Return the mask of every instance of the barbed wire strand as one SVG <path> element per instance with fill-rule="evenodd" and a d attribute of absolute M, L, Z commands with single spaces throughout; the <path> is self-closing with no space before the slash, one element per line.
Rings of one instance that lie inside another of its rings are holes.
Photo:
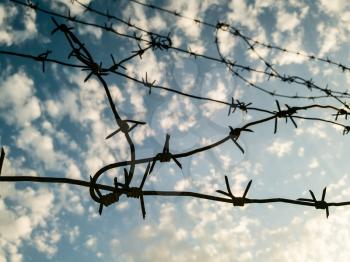
<path fill-rule="evenodd" d="M 0 53 L 6 55 L 13 55 L 31 59 L 43 63 L 43 71 L 45 72 L 45 62 L 57 63 L 66 66 L 77 67 L 88 72 L 85 82 L 92 76 L 96 77 L 103 87 L 118 127 L 117 132 L 122 132 L 129 145 L 130 151 L 130 160 L 107 165 L 102 168 L 98 171 L 90 178 L 90 182 L 80 180 L 76 180 L 61 178 L 37 177 L 23 176 L 19 177 L 9 176 L 0 176 L 0 182 L 19 181 L 46 182 L 57 183 L 66 183 L 89 187 L 91 196 L 94 201 L 100 204 L 99 213 L 101 214 L 104 206 L 108 206 L 119 201 L 119 197 L 123 195 L 140 199 L 142 215 L 144 219 L 146 212 L 143 197 L 147 195 L 178 196 L 189 196 L 224 202 L 231 203 L 235 206 L 244 206 L 244 204 L 281 202 L 285 203 L 315 207 L 317 209 L 325 209 L 328 218 L 329 212 L 329 206 L 334 206 L 349 205 L 350 202 L 343 202 L 329 203 L 325 201 L 326 187 L 323 191 L 321 200 L 316 200 L 314 194 L 310 189 L 311 199 L 301 198 L 296 200 L 283 198 L 255 199 L 245 198 L 252 182 L 249 182 L 242 197 L 235 197 L 231 192 L 228 179 L 225 175 L 225 180 L 227 192 L 219 190 L 217 192 L 226 196 L 225 198 L 193 192 L 177 191 L 151 191 L 143 190 L 143 186 L 146 181 L 148 174 L 151 173 L 156 162 L 168 162 L 172 160 L 181 168 L 181 164 L 178 159 L 209 150 L 231 140 L 240 151 L 244 152 L 243 148 L 239 145 L 238 140 L 242 132 L 251 132 L 255 131 L 247 128 L 270 121 L 275 121 L 274 133 L 277 133 L 277 120 L 280 119 L 290 120 L 296 129 L 297 125 L 293 118 L 324 121 L 344 128 L 343 134 L 349 133 L 350 127 L 337 122 L 339 116 L 344 115 L 347 117 L 348 112 L 342 108 L 338 108 L 330 105 L 320 105 L 316 104 L 299 107 L 295 107 L 285 104 L 287 109 L 282 110 L 278 101 L 276 99 L 277 111 L 272 111 L 272 115 L 245 124 L 241 127 L 234 128 L 229 126 L 229 135 L 218 141 L 208 145 L 185 152 L 175 154 L 170 152 L 169 146 L 170 136 L 171 135 L 167 134 L 162 152 L 152 157 L 145 159 L 136 159 L 135 154 L 135 147 L 130 135 L 130 131 L 138 124 L 145 124 L 145 122 L 133 120 L 123 120 L 119 115 L 116 106 L 113 101 L 107 82 L 104 79 L 105 76 L 116 71 L 116 65 L 122 68 L 122 64 L 118 64 L 113 61 L 113 66 L 109 68 L 103 68 L 102 63 L 97 63 L 89 51 L 87 45 L 81 42 L 68 26 L 64 24 L 60 24 L 53 18 L 51 19 L 56 26 L 52 33 L 59 31 L 63 33 L 71 49 L 69 57 L 77 59 L 83 65 L 72 66 L 68 63 L 61 63 L 57 60 L 49 59 L 48 56 L 51 53 L 48 51 L 37 56 L 27 55 L 23 55 L 10 51 L 4 51 Z M 124 167 L 124 183 L 118 182 L 117 177 L 114 180 L 114 186 L 101 185 L 97 183 L 98 178 L 109 169 L 129 165 L 129 171 Z M 336 111 L 336 117 L 335 121 L 295 115 L 301 110 L 307 110 L 312 108 L 327 109 L 332 109 Z M 130 186 L 133 179 L 136 165 L 143 163 L 148 163 L 140 186 L 136 187 Z M 247 111 L 247 105 L 240 102 L 233 109 L 239 108 Z M 128 61 L 138 57 L 140 53 L 136 53 L 127 58 L 121 61 Z M 1 167 L 4 160 L 5 154 L 2 149 L 1 158 Z M 109 191 L 109 193 L 102 195 L 101 190 Z M 132 123 L 134 127 L 130 127 L 128 123 Z"/>
<path fill-rule="evenodd" d="M 180 52 L 184 53 L 196 58 L 198 57 L 220 63 L 224 64 L 229 68 L 236 68 L 246 72 L 252 72 L 266 75 L 268 79 L 272 78 L 276 78 L 285 83 L 295 83 L 306 86 L 310 91 L 314 88 L 323 92 L 327 95 L 313 96 L 300 96 L 296 93 L 295 95 L 289 95 L 281 94 L 275 91 L 270 91 L 255 84 L 244 77 L 236 70 L 233 74 L 237 76 L 248 85 L 272 96 L 294 99 L 310 99 L 314 100 L 331 96 L 335 98 L 346 107 L 348 107 L 346 103 L 341 102 L 340 98 L 349 98 L 350 94 L 346 91 L 338 91 L 327 88 L 323 88 L 315 84 L 311 79 L 307 79 L 297 76 L 293 76 L 281 75 L 273 68 L 271 64 L 264 60 L 265 65 L 274 70 L 274 72 L 269 72 L 266 70 L 260 70 L 233 62 L 222 58 L 217 58 L 203 54 L 200 54 L 192 51 L 168 45 L 163 50 L 171 49 Z M 152 40 L 148 40 L 136 35 L 137 34 L 132 35 L 118 34 L 111 25 L 108 27 L 106 23 L 104 26 L 79 20 L 75 17 L 68 15 L 59 14 L 55 12 L 46 10 L 31 2 L 25 3 L 18 0 L 9 0 L 15 3 L 28 7 L 40 12 L 63 18 L 75 23 L 80 23 L 84 25 L 96 27 L 105 31 L 115 33 L 121 36 L 126 36 L 137 41 L 143 41 L 151 45 Z M 133 24 L 129 21 L 127 22 L 122 19 L 112 15 L 98 11 L 90 6 L 84 5 L 76 0 L 73 2 L 77 2 L 88 11 L 96 13 L 109 19 L 114 19 L 140 31 L 145 32 L 149 35 L 167 39 L 170 39 L 169 36 L 164 36 L 141 28 Z"/>
<path fill-rule="evenodd" d="M 289 53 L 304 57 L 310 60 L 315 60 L 336 66 L 343 71 L 350 71 L 350 67 L 346 65 L 339 62 L 336 62 L 328 58 L 320 57 L 313 54 L 309 54 L 305 53 L 299 51 L 291 50 L 287 48 L 272 44 L 263 42 L 255 39 L 244 34 L 242 34 L 242 30 L 225 22 L 219 22 L 216 24 L 210 23 L 207 21 L 196 18 L 186 16 L 177 11 L 173 11 L 156 5 L 154 4 L 150 4 L 136 0 L 127 0 L 136 4 L 173 15 L 175 17 L 184 19 L 192 21 L 196 24 L 203 25 L 214 29 L 215 30 L 219 29 L 223 31 L 230 32 L 232 35 L 240 38 L 247 42 L 250 46 L 254 48 L 254 45 L 259 45 L 268 49 L 274 49 L 281 52 L 285 53 Z M 79 0 L 75 0 L 73 1 L 82 4 Z M 232 31 L 228 30 L 231 29 Z M 249 43 L 252 42 L 253 44 Z"/>

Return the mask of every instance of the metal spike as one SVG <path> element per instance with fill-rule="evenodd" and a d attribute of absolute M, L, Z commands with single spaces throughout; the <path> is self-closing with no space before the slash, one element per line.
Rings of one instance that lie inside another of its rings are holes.
<path fill-rule="evenodd" d="M 250 180 L 245 190 L 242 198 L 245 198 L 249 190 L 252 183 L 252 180 Z"/>
<path fill-rule="evenodd" d="M 174 157 L 172 157 L 172 158 L 179 168 L 182 169 L 182 166 L 180 162 Z"/>
<path fill-rule="evenodd" d="M 116 134 L 120 131 L 120 128 L 118 129 L 117 130 L 112 132 L 112 133 L 105 137 L 107 138 L 104 139 L 109 139 L 110 138 Z"/>
<path fill-rule="evenodd" d="M 274 133 L 275 135 L 277 131 L 277 116 L 275 119 Z"/>
<path fill-rule="evenodd" d="M 244 155 L 244 150 L 243 149 L 238 143 L 235 139 L 231 138 L 231 139 L 240 150 Z"/>
<path fill-rule="evenodd" d="M 278 100 L 276 100 L 277 107 L 279 112 L 281 112 L 280 106 Z"/>
<path fill-rule="evenodd" d="M 128 184 L 129 180 L 128 182 L 129 178 L 128 172 L 126 168 L 124 168 L 124 174 L 125 184 Z"/>
<path fill-rule="evenodd" d="M 0 176 L 1 174 L 2 168 L 5 156 L 5 152 L 3 147 L 1 148 L 0 163 Z"/>
<path fill-rule="evenodd" d="M 142 189 L 146 180 L 147 177 L 149 173 L 150 167 L 150 163 L 149 161 L 145 171 L 142 181 L 140 185 L 140 189 Z"/>
<path fill-rule="evenodd" d="M 95 189 L 99 197 L 102 198 L 102 194 L 100 190 L 96 187 Z"/>
<path fill-rule="evenodd" d="M 134 124 L 134 125 L 130 127 L 128 131 L 130 132 L 131 131 L 138 125 L 136 124 Z"/>
<path fill-rule="evenodd" d="M 231 113 L 231 111 L 234 105 L 234 100 L 232 96 L 231 101 L 231 105 L 229 106 L 228 117 Z"/>
<path fill-rule="evenodd" d="M 150 170 L 149 174 L 150 173 L 152 173 L 154 167 L 157 159 L 156 160 L 156 156 L 153 160 Z"/>
<path fill-rule="evenodd" d="M 230 196 L 233 196 L 229 185 L 228 177 L 225 175 L 225 181 L 228 193 Z"/>
<path fill-rule="evenodd" d="M 310 193 L 314 202 L 316 202 L 317 201 L 315 196 L 313 192 L 310 190 L 309 191 Z"/>
<path fill-rule="evenodd" d="M 295 127 L 296 128 L 297 128 L 297 124 L 296 123 L 292 117 L 293 116 L 289 116 L 289 117 L 294 125 Z M 287 119 L 287 118 L 286 117 L 286 119 Z"/>
<path fill-rule="evenodd" d="M 170 135 L 168 134 L 166 134 L 166 139 L 163 149 L 163 153 L 165 153 L 169 152 L 169 145 Z"/>
<path fill-rule="evenodd" d="M 141 209 L 142 213 L 143 219 L 145 219 L 146 213 L 144 201 L 143 195 L 141 195 L 140 198 Z"/>
<path fill-rule="evenodd" d="M 99 212 L 98 210 L 100 217 L 102 214 L 103 208 L 103 204 L 101 203 L 100 202 L 99 210 Z"/>
<path fill-rule="evenodd" d="M 118 189 L 118 185 L 119 187 L 118 182 L 118 180 L 116 176 L 114 179 L 114 184 L 115 188 L 114 191 L 115 193 Z"/>
<path fill-rule="evenodd" d="M 229 197 L 231 197 L 228 193 L 221 190 L 216 190 L 217 193 L 220 193 Z"/>
<path fill-rule="evenodd" d="M 84 80 L 84 83 L 88 81 L 88 79 L 92 76 L 93 72 L 90 72 Z"/>
<path fill-rule="evenodd" d="M 322 194 L 322 201 L 326 200 L 325 199 L 326 191 L 326 187 L 325 187 Z"/>

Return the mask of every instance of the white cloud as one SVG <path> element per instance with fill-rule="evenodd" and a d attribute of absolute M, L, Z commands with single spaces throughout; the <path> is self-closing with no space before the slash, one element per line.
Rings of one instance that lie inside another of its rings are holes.
<path fill-rule="evenodd" d="M 79 169 L 73 162 L 71 163 L 69 163 L 68 166 L 67 170 L 66 177 L 74 179 L 82 179 L 80 170 Z"/>
<path fill-rule="evenodd" d="M 36 19 L 36 12 L 29 8 L 21 8 L 17 9 L 17 5 L 16 7 L 8 5 L 0 5 L 0 43 L 5 44 L 9 46 L 13 44 L 19 44 L 29 39 L 32 39 L 37 36 Z M 23 29 L 16 29 L 13 24 L 15 21 L 22 23 Z"/>
<path fill-rule="evenodd" d="M 267 149 L 268 152 L 275 155 L 279 158 L 280 158 L 291 152 L 293 144 L 293 141 L 284 141 L 280 139 L 275 140 L 277 141 L 273 141 L 273 142 Z"/>
<path fill-rule="evenodd" d="M 92 249 L 94 250 L 96 248 L 97 242 L 97 238 L 94 236 L 90 235 L 87 238 L 86 242 L 85 240 L 85 246 L 89 249 L 91 250 Z"/>
<path fill-rule="evenodd" d="M 0 261 L 22 261 L 23 256 L 20 252 L 19 247 L 22 245 L 23 241 L 30 241 L 35 229 L 45 229 L 55 215 L 53 211 L 54 203 L 54 194 L 45 188 L 41 188 L 37 190 L 28 187 L 21 189 L 15 188 L 14 183 L 1 183 L 0 192 L 1 196 L 0 203 Z M 5 160 L 2 175 L 11 175 L 21 173 L 12 165 L 12 161 Z M 54 235 L 52 239 L 59 241 Z"/>
<path fill-rule="evenodd" d="M 75 240 L 79 237 L 80 233 L 80 229 L 79 226 L 74 226 L 74 227 L 68 230 L 67 232 L 69 239 L 69 241 L 71 244 L 75 242 Z"/>
<path fill-rule="evenodd" d="M 82 15 L 84 13 L 85 9 L 77 3 L 73 3 L 73 5 L 71 0 L 53 0 L 55 1 L 50 1 L 51 7 L 53 9 L 57 10 L 61 12 L 65 12 L 67 7 L 70 11 L 72 16 L 78 15 Z M 81 0 L 80 2 L 83 4 L 88 5 L 92 1 L 90 0 Z"/>
<path fill-rule="evenodd" d="M 211 90 L 207 92 L 207 97 L 214 99 L 221 100 L 225 101 L 226 99 L 227 101 L 228 91 L 224 82 L 220 80 L 218 80 L 216 84 L 216 87 L 211 87 Z M 208 103 L 205 103 L 201 106 L 203 110 L 202 114 L 207 117 L 211 116 L 216 112 L 225 108 L 225 106 L 221 104 L 216 103 L 214 104 L 210 102 L 206 102 Z"/>
<path fill-rule="evenodd" d="M 90 26 L 78 26 L 78 31 L 80 35 L 85 35 L 90 34 L 94 36 L 96 40 L 100 40 L 102 36 L 102 29 Z"/>
<path fill-rule="evenodd" d="M 191 187 L 191 183 L 189 179 L 182 179 L 176 183 L 174 187 L 174 190 L 177 191 L 183 191 L 187 190 Z"/>
<path fill-rule="evenodd" d="M 34 83 L 32 79 L 27 76 L 27 74 L 22 71 L 16 73 L 5 78 L 0 79 L 0 107 L 1 111 L 0 115 L 10 124 L 16 124 L 20 126 L 25 126 L 30 125 L 32 121 L 38 118 L 41 114 L 40 103 L 38 98 L 34 94 Z"/>
<path fill-rule="evenodd" d="M 19 131 L 19 135 L 17 137 L 16 145 L 23 150 L 27 151 L 28 155 L 39 161 L 42 161 L 47 169 L 57 170 L 61 170 L 63 166 L 63 161 L 67 160 L 65 154 L 59 152 L 55 149 L 53 140 L 51 136 L 42 133 L 37 129 L 33 127 L 26 127 Z"/>
<path fill-rule="evenodd" d="M 185 210 L 190 219 L 186 224 L 182 224 L 183 218 L 178 213 L 178 207 L 168 203 L 161 205 L 159 217 L 152 226 L 149 224 L 140 226 L 138 232 L 139 241 L 145 241 L 146 245 L 142 245 L 142 254 L 139 258 L 140 261 L 160 260 L 173 261 L 232 261 L 233 257 L 240 261 L 249 261 L 253 258 L 250 249 L 254 248 L 255 242 L 251 230 L 259 224 L 256 220 L 245 217 L 238 218 L 234 215 L 233 207 L 230 205 L 213 204 L 207 201 L 195 200 L 187 200 L 185 206 Z M 156 244 L 150 243 L 150 238 L 157 239 Z M 181 250 L 181 252 L 171 252 L 171 250 Z M 196 221 L 193 225 L 192 221 Z"/>
<path fill-rule="evenodd" d="M 34 244 L 38 251 L 43 253 L 47 255 L 47 257 L 51 257 L 56 253 L 58 249 L 57 244 L 61 238 L 61 234 L 59 233 L 57 229 L 56 230 L 48 231 L 43 231 L 38 234 L 35 235 L 33 239 Z"/>
<path fill-rule="evenodd" d="M 75 188 L 72 188 L 65 184 L 66 185 L 61 185 L 58 190 L 58 197 L 56 198 L 60 199 L 56 205 L 56 209 L 59 210 L 65 210 L 74 214 L 81 215 L 85 213 L 85 209 L 83 205 L 81 193 L 83 192 L 85 195 L 86 191 L 78 191 L 73 189 Z"/>
<path fill-rule="evenodd" d="M 161 128 L 166 131 L 171 129 L 175 127 L 182 132 L 186 132 L 187 131 L 196 124 L 196 111 L 194 106 L 189 98 L 182 98 L 178 96 L 174 95 L 166 104 L 166 108 L 160 112 L 158 119 Z"/>
<path fill-rule="evenodd" d="M 346 38 L 342 27 L 336 28 L 338 27 L 332 27 L 328 26 L 324 23 L 319 23 L 317 26 L 317 30 L 319 34 L 319 37 L 317 41 L 318 42 L 318 46 L 321 48 L 318 55 L 323 56 L 327 54 L 332 51 L 337 51 L 339 48 L 341 43 L 347 40 L 346 39 Z"/>
<path fill-rule="evenodd" d="M 345 9 L 347 7 L 349 7 L 349 5 L 348 1 L 344 0 L 335 0 L 331 2 L 326 0 L 319 0 L 319 4 L 320 3 L 323 10 L 327 12 L 338 13 L 339 13 Z"/>
<path fill-rule="evenodd" d="M 318 167 L 319 167 L 319 160 L 318 162 L 317 158 L 313 158 L 310 163 L 309 166 L 309 168 L 314 169 Z"/>

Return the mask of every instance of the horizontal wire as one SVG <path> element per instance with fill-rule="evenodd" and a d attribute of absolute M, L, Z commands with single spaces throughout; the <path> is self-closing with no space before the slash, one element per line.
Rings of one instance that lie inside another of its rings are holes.
<path fill-rule="evenodd" d="M 113 66 L 106 68 L 96 62 L 85 44 L 81 42 L 68 26 L 64 24 L 59 24 L 53 17 L 52 19 L 56 27 L 53 32 L 60 31 L 62 32 L 71 49 L 69 58 L 73 58 L 79 61 L 83 65 L 78 65 L 48 58 L 51 50 L 36 56 L 10 51 L 0 50 L 0 54 L 21 57 L 41 62 L 45 73 L 45 62 L 54 63 L 69 67 L 79 68 L 88 73 L 85 82 L 91 77 L 96 77 L 104 89 L 106 95 L 117 125 L 119 128 L 116 132 L 122 131 L 130 149 L 130 160 L 105 165 L 90 178 L 90 182 L 74 179 L 51 177 L 12 176 L 0 176 L 0 182 L 16 182 L 25 181 L 29 182 L 60 183 L 70 184 L 89 188 L 92 199 L 101 205 L 98 212 L 102 213 L 103 207 L 118 202 L 120 196 L 134 197 L 140 200 L 142 213 L 144 218 L 146 213 L 144 203 L 143 196 L 186 196 L 228 203 L 238 206 L 255 203 L 260 204 L 278 202 L 314 207 L 318 209 L 325 209 L 328 218 L 329 213 L 328 206 L 336 206 L 349 205 L 350 202 L 328 202 L 324 200 L 326 192 L 325 187 L 321 200 L 316 200 L 312 191 L 310 190 L 312 199 L 265 198 L 261 199 L 245 198 L 251 184 L 251 180 L 248 184 L 243 197 L 236 197 L 232 194 L 227 177 L 225 176 L 227 192 L 218 189 L 218 193 L 224 194 L 227 198 L 187 191 L 151 191 L 143 190 L 143 185 L 156 162 L 168 162 L 172 160 L 182 169 L 181 163 L 177 159 L 188 157 L 217 147 L 230 140 L 244 153 L 243 149 L 237 142 L 242 132 L 254 132 L 247 128 L 275 120 L 275 134 L 277 130 L 278 119 L 290 120 L 296 129 L 298 124 L 292 118 L 324 122 L 344 127 L 343 135 L 350 132 L 350 126 L 337 122 L 338 116 L 345 115 L 345 120 L 350 112 L 332 105 L 312 104 L 304 106 L 292 107 L 286 104 L 287 109 L 281 110 L 278 100 L 276 100 L 277 110 L 271 111 L 263 108 L 251 107 L 249 103 L 239 101 L 230 103 L 223 101 L 189 94 L 173 89 L 158 85 L 148 81 L 147 76 L 142 81 L 136 78 L 120 72 L 116 70 L 124 67 L 125 63 L 140 57 L 149 50 L 166 50 L 172 48 L 170 39 L 154 33 L 150 33 L 150 40 L 146 40 L 147 47 L 135 51 L 129 56 L 116 63 L 112 55 Z M 113 100 L 107 83 L 103 77 L 111 73 L 118 75 L 149 88 L 157 88 L 192 98 L 223 104 L 229 107 L 229 112 L 239 109 L 245 112 L 252 110 L 268 113 L 269 116 L 248 122 L 241 127 L 234 128 L 229 126 L 230 130 L 229 134 L 216 142 L 181 153 L 170 153 L 169 144 L 170 135 L 167 134 L 163 152 L 143 159 L 136 159 L 136 150 L 130 134 L 131 130 L 137 125 L 145 124 L 145 122 L 125 119 L 121 119 Z M 263 61 L 271 71 L 263 73 L 269 76 L 278 78 L 284 82 L 290 82 L 301 83 L 310 89 L 314 88 L 326 93 L 326 97 L 334 98 L 348 108 L 345 102 L 339 99 L 349 94 L 319 87 L 310 80 L 306 80 L 298 76 L 282 76 L 257 53 L 259 59 Z M 112 186 L 97 183 L 98 178 L 111 168 L 130 166 L 128 170 L 124 168 L 125 183 L 118 182 L 116 177 Z M 297 115 L 298 111 L 305 111 L 310 109 L 330 109 L 336 111 L 335 121 L 322 118 Z M 92 26 L 97 25 L 78 20 L 74 17 L 61 15 L 41 8 L 30 2 L 26 3 L 16 0 L 11 0 L 12 2 L 23 5 L 41 12 L 67 19 L 72 22 Z M 136 165 L 148 163 L 141 185 L 137 187 L 130 187 L 132 181 Z M 254 87 L 255 84 L 250 82 L 233 69 L 236 65 L 223 57 L 218 46 L 219 40 L 215 38 L 220 59 L 215 58 L 211 59 L 224 64 L 235 74 Z M 250 72 L 261 72 L 250 67 L 239 65 L 240 69 Z M 131 38 L 139 42 L 143 40 L 135 35 L 120 35 Z M 114 32 L 111 27 L 105 26 L 96 26 L 103 30 Z M 179 50 L 180 52 L 187 52 L 194 58 L 198 55 L 190 51 Z M 1 167 L 5 155 L 2 149 L 1 154 Z M 111 192 L 102 196 L 100 190 Z M 93 11 L 91 7 L 85 6 L 86 10 Z M 249 46 L 249 39 L 242 35 Z M 113 16 L 101 13 L 109 18 L 113 18 Z M 306 97 L 311 100 L 316 97 Z M 132 128 L 128 123 L 134 123 Z M 262 91 L 269 92 L 262 87 Z M 342 95 L 333 95 L 337 92 Z M 285 96 L 289 98 L 301 98 L 293 97 Z"/>

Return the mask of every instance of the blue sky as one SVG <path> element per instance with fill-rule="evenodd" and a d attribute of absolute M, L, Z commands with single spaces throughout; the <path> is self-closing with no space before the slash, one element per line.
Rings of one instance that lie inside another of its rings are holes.
<path fill-rule="evenodd" d="M 283 204 L 253 204 L 240 208 L 231 205 L 184 197 L 145 197 L 147 216 L 142 219 L 138 200 L 122 197 L 118 203 L 104 209 L 101 217 L 98 213 L 98 204 L 91 200 L 88 189 L 69 185 L 23 183 L 0 183 L 0 261 L 151 261 L 346 261 L 350 254 L 347 248 L 350 242 L 349 225 L 350 209 L 345 207 L 331 208 L 328 220 L 323 210 Z M 7 152 L 1 175 L 22 175 L 63 177 L 86 180 L 104 165 L 129 159 L 129 148 L 122 134 L 104 140 L 116 127 L 102 86 L 93 76 L 85 83 L 86 72 L 46 62 L 44 74 L 41 63 L 16 57 L 0 55 L 0 144 Z M 280 197 L 290 198 L 307 197 L 311 188 L 319 198 L 326 185 L 328 201 L 348 201 L 350 196 L 347 162 L 349 137 L 342 135 L 342 128 L 323 122 L 297 119 L 298 128 L 280 118 L 277 133 L 273 134 L 274 122 L 270 121 L 253 127 L 254 133 L 244 133 L 238 140 L 245 150 L 245 155 L 230 141 L 212 150 L 179 160 L 183 166 L 182 171 L 173 163 L 157 163 L 144 188 L 148 190 L 185 190 L 217 195 L 214 190 L 225 189 L 224 175 L 228 175 L 234 195 L 241 195 L 249 179 L 253 181 L 248 197 L 255 198 Z M 230 1 L 179 1 L 150 1 L 155 4 L 215 24 L 222 20 L 242 30 L 244 34 L 263 42 L 337 61 L 346 65 L 350 64 L 348 51 L 350 7 L 346 0 L 328 1 Z M 123 117 L 148 122 L 131 131 L 138 158 L 153 156 L 162 150 L 166 133 L 171 134 L 170 149 L 178 154 L 216 141 L 228 135 L 230 126 L 239 127 L 249 122 L 266 117 L 264 113 L 251 111 L 234 113 L 227 117 L 227 106 L 191 99 L 155 89 L 149 96 L 148 89 L 120 76 L 110 75 L 105 77 L 118 111 Z M 125 64 L 127 74 L 140 79 L 146 75 L 158 84 L 190 93 L 228 101 L 234 98 L 271 111 L 276 110 L 275 98 L 254 89 L 230 73 L 224 65 L 171 50 L 146 51 L 142 59 L 136 58 Z M 49 57 L 66 61 L 69 53 L 68 43 L 61 32 L 50 35 L 54 27 L 50 17 L 3 0 L 0 4 L 0 49 L 37 55 L 52 49 Z M 92 6 L 120 17 L 150 31 L 166 35 L 170 32 L 174 46 L 219 58 L 215 44 L 215 30 L 125 0 L 92 2 Z M 301 76 L 312 80 L 321 87 L 345 91 L 350 82 L 349 71 L 344 73 L 335 66 L 309 60 L 305 57 L 256 46 L 257 52 L 276 67 L 281 74 Z M 113 35 L 96 28 L 74 24 L 74 32 L 86 45 L 96 60 L 111 66 L 110 54 L 120 60 L 138 49 L 136 41 Z M 220 30 L 218 36 L 223 54 L 238 63 L 264 70 L 264 65 L 242 40 Z M 242 73 L 250 81 L 268 90 L 291 95 L 318 95 L 317 91 L 309 92 L 306 87 L 281 82 L 256 73 Z M 90 13 L 68 0 L 39 1 L 40 7 L 66 14 L 67 10 L 84 20 L 104 25 L 105 19 Z M 341 104 L 330 98 L 315 101 L 278 98 L 281 105 L 302 106 L 317 102 L 341 108 Z M 299 115 L 334 120 L 334 110 L 312 109 Z M 123 177 L 122 169 L 114 169 L 102 178 L 102 182 L 112 184 L 114 176 Z M 119 32 L 132 34 L 134 30 L 114 21 L 113 28 Z M 136 168 L 135 185 L 139 184 L 146 164 Z M 346 123 L 342 116 L 339 122 Z"/>

